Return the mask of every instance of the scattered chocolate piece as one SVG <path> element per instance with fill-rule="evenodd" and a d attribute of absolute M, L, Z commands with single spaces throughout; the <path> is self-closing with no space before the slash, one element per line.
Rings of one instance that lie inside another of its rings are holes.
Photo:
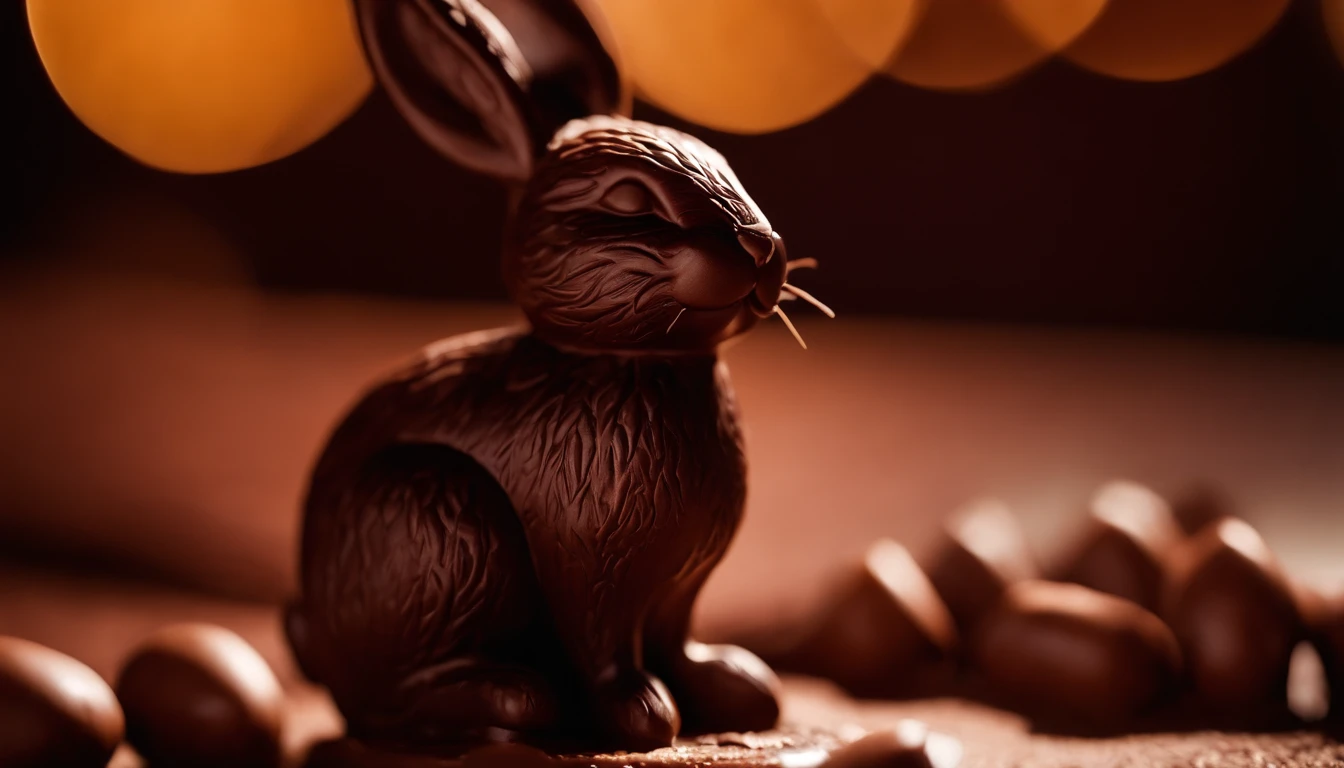
<path fill-rule="evenodd" d="M 201 624 L 179 624 L 160 630 L 134 652 L 120 674 L 115 690 L 126 712 L 127 739 L 151 766 L 228 767 L 232 768 L 274 766 L 280 761 L 280 731 L 284 699 L 280 686 L 269 666 L 245 640 L 225 628 Z"/>
<path fill-rule="evenodd" d="M 1164 615 L 1180 643 L 1200 706 L 1216 716 L 1221 725 L 1251 727 L 1278 720 L 1286 714 L 1286 689 L 1291 656 L 1296 645 L 1305 638 L 1304 626 L 1291 587 L 1266 543 L 1250 525 L 1238 519 L 1226 518 L 1213 523 L 1184 545 L 1177 561 Z"/>
<path fill-rule="evenodd" d="M 1114 727 L 1130 721 L 1159 702 L 1179 678 L 1180 654 L 1176 639 L 1157 616 L 1132 602 L 1077 585 L 1028 580 L 1009 587 L 998 606 L 982 620 L 972 640 L 973 661 L 998 693 L 1033 714 L 1063 721 L 1086 720 L 1089 726 Z"/>
<path fill-rule="evenodd" d="M 1058 580 L 1079 584 L 1095 590 L 1127 599 L 1151 610 L 1158 610 L 1164 584 L 1167 563 L 1183 535 L 1166 501 L 1146 487 L 1131 482 L 1115 481 L 1102 486 L 1089 502 L 1090 528 L 1060 571 Z"/>
<path fill-rule="evenodd" d="M 1173 516 L 1184 532 L 1188 535 L 1194 535 L 1211 523 L 1224 518 L 1233 516 L 1233 504 L 1225 494 L 1209 486 L 1196 486 L 1176 497 L 1172 505 Z"/>
<path fill-rule="evenodd" d="M 48 768 L 55 765 L 64 768 L 100 768 L 106 764 L 122 739 L 124 727 L 123 713 L 110 687 L 97 673 L 77 660 L 44 646 L 13 637 L 0 637 L 0 766 L 7 768 Z"/>
<path fill-rule="evenodd" d="M 1286 695 L 1287 707 L 1296 718 L 1305 723 L 1315 723 L 1325 719 L 1329 708 L 1329 694 L 1326 675 L 1318 648 L 1309 642 L 1302 642 L 1296 646 L 1290 658 L 1289 674 Z"/>
<path fill-rule="evenodd" d="M 832 752 L 822 765 L 826 768 L 954 768 L 961 762 L 962 750 L 960 742 L 950 736 L 931 732 L 923 722 L 905 718 L 893 727 L 876 731 Z"/>
<path fill-rule="evenodd" d="M 1312 638 L 1325 671 L 1330 699 L 1329 708 L 1329 720 L 1344 726 L 1344 592 L 1329 600 L 1323 600 L 1312 624 Z"/>
<path fill-rule="evenodd" d="M 946 538 L 928 569 L 930 579 L 950 611 L 959 629 L 965 633 L 995 604 L 1008 584 L 1037 577 L 1037 570 L 1018 521 L 1006 504 L 996 499 L 977 500 L 959 510 L 945 526 Z"/>
<path fill-rule="evenodd" d="M 950 615 L 929 580 L 903 546 L 891 540 L 881 540 L 872 545 L 859 565 L 838 584 L 818 615 L 809 621 L 798 642 L 774 662 L 780 668 L 829 678 L 858 696 L 887 696 L 912 695 L 936 684 L 939 674 L 949 672 L 958 637 Z"/>

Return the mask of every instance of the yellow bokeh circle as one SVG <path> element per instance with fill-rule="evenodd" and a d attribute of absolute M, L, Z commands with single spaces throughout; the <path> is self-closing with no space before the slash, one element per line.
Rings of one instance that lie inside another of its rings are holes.
<path fill-rule="evenodd" d="M 373 83 L 365 63 L 348 0 L 27 0 L 29 22 L 39 55 L 57 91 L 74 112 L 95 133 L 143 163 L 166 170 L 198 173 L 227 171 L 259 165 L 296 152 L 325 134 L 356 109 Z"/>
<path fill-rule="evenodd" d="M 884 61 L 904 39 L 918 11 L 919 0 L 601 0 L 599 4 L 609 21 L 639 96 L 678 116 L 717 130 L 752 134 L 782 129 L 811 119 L 845 98 L 874 72 L 873 60 Z"/>
<path fill-rule="evenodd" d="M 1104 12 L 1063 54 L 1075 64 L 1098 73 L 1131 80 L 1155 82 L 1183 79 L 1215 69 L 1249 49 L 1278 22 L 1290 0 L 1110 0 Z"/>
<path fill-rule="evenodd" d="M 1323 0 L 1322 7 L 1326 29 L 1335 50 L 1343 63 L 1344 61 L 1344 0 Z"/>
<path fill-rule="evenodd" d="M 910 37 L 884 68 L 889 76 L 911 85 L 938 90 L 974 90 L 997 86 L 1045 61 L 1087 29 L 1107 4 L 1103 0 L 930 0 Z"/>

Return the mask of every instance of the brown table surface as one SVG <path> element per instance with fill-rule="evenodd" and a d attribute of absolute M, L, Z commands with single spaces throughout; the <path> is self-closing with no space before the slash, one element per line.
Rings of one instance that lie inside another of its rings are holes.
<path fill-rule="evenodd" d="M 879 536 L 897 536 L 918 554 L 929 550 L 942 517 L 973 495 L 1001 495 L 1019 512 L 1042 559 L 1049 560 L 1079 525 L 1079 510 L 1090 491 L 1109 477 L 1132 477 L 1170 495 L 1202 482 L 1222 490 L 1263 533 L 1294 574 L 1329 589 L 1344 583 L 1344 348 L 1262 341 L 914 324 L 872 319 L 823 320 L 804 316 L 798 322 L 811 348 L 802 352 L 778 324 L 767 324 L 727 351 L 747 421 L 752 474 L 748 518 L 730 554 L 703 595 L 698 619 L 702 636 L 721 637 L 787 620 L 815 602 L 827 574 Z M 439 337 L 515 319 L 507 306 L 441 306 L 339 297 L 267 296 L 247 289 L 104 277 L 87 272 L 6 275 L 0 289 L 0 548 L 41 562 L 140 574 L 216 597 L 145 586 L 131 590 L 19 566 L 7 567 L 0 582 L 0 629 L 69 650 L 109 675 L 130 644 L 163 621 L 201 617 L 239 627 L 290 675 L 269 607 L 290 591 L 300 497 L 307 468 L 335 418 L 365 384 L 419 346 Z M 1340 754 L 1307 736 L 1246 741 L 1231 737 L 1146 737 L 1136 742 L 1076 742 L 1025 736 L 1015 719 L 954 704 L 923 702 L 908 709 L 967 739 L 967 765 L 1263 765 L 1301 746 L 1300 765 L 1327 765 Z"/>

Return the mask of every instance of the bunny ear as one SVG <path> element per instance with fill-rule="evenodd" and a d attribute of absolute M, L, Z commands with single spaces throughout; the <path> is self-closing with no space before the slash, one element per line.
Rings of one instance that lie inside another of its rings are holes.
<path fill-rule="evenodd" d="M 422 138 L 459 165 L 511 182 L 524 181 L 555 130 L 572 118 L 629 111 L 629 95 L 616 64 L 576 0 L 490 0 L 499 17 L 477 0 L 354 0 L 364 46 L 373 70 L 395 105 Z"/>

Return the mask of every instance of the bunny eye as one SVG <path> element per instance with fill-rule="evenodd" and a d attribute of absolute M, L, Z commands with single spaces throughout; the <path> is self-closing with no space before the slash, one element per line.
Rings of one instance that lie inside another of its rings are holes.
<path fill-rule="evenodd" d="M 602 199 L 603 206 L 615 213 L 634 215 L 644 214 L 652 212 L 653 202 L 651 193 L 645 186 L 637 182 L 629 181 L 622 181 L 612 186 L 605 194 Z"/>

